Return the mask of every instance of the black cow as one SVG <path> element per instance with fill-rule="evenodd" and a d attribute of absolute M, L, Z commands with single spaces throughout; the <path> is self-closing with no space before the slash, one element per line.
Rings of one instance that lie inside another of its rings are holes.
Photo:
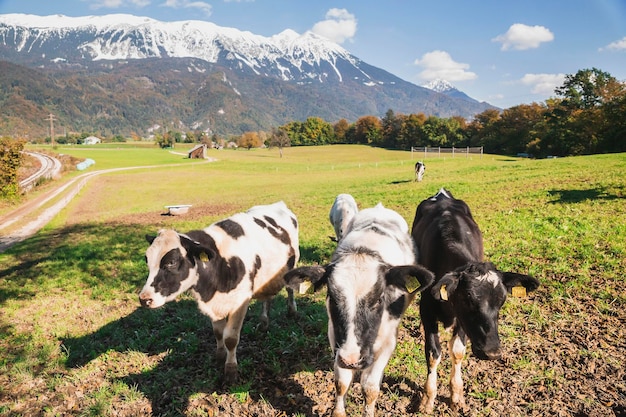
<path fill-rule="evenodd" d="M 441 358 L 441 348 L 438 331 L 438 322 L 443 323 L 444 327 L 452 329 L 452 336 L 448 346 L 452 363 L 450 382 L 452 409 L 465 408 L 461 368 L 468 337 L 471 342 L 472 351 L 477 358 L 494 360 L 500 357 L 500 342 L 498 334 L 498 321 L 499 311 L 512 287 L 523 286 L 528 291 L 534 290 L 540 285 L 536 279 L 527 275 L 499 271 L 493 264 L 483 261 L 483 248 L 482 235 L 472 216 L 469 208 L 464 201 L 455 199 L 450 192 L 442 188 L 436 195 L 421 202 L 417 208 L 412 229 L 412 235 L 418 248 L 419 263 L 435 273 L 435 282 L 430 290 L 423 293 L 420 302 L 420 312 L 425 334 L 425 353 L 428 370 L 424 396 L 421 401 L 420 410 L 432 414 L 437 391 L 437 367 Z"/>

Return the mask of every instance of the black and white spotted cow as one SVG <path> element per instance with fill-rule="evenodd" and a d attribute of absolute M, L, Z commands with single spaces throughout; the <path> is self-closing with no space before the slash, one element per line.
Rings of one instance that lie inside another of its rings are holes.
<path fill-rule="evenodd" d="M 422 412 L 432 413 L 437 391 L 437 368 L 441 358 L 441 348 L 438 331 L 438 322 L 443 323 L 444 327 L 452 329 L 452 336 L 448 346 L 452 364 L 450 380 L 451 402 L 452 409 L 465 408 L 461 368 L 466 349 L 466 342 L 469 337 L 473 354 L 479 359 L 497 359 L 501 356 L 498 329 L 499 310 L 513 287 L 522 286 L 530 292 L 540 285 L 536 279 L 526 275 L 499 271 L 491 263 L 483 261 L 483 246 L 482 235 L 465 201 L 455 199 L 449 191 L 441 189 L 436 195 L 421 202 L 417 208 L 411 232 L 419 251 L 419 262 L 435 274 L 435 282 L 430 291 L 423 293 L 420 302 L 420 313 L 425 335 L 425 353 L 428 370 L 424 396 L 420 406 Z"/>
<path fill-rule="evenodd" d="M 427 287 L 433 279 L 433 274 L 416 264 L 415 247 L 406 222 L 399 214 L 378 204 L 375 208 L 363 209 L 355 215 L 343 238 L 339 241 L 330 263 L 325 266 L 299 267 L 287 273 L 285 279 L 289 285 L 297 285 L 305 278 L 314 283 L 316 290 L 326 284 L 327 290 L 328 338 L 334 354 L 334 372 L 336 388 L 336 400 L 333 416 L 346 416 L 344 399 L 356 372 L 361 372 L 360 380 L 365 400 L 363 415 L 373 417 L 384 370 L 395 349 L 398 326 L 405 311 L 416 295 Z"/>
<path fill-rule="evenodd" d="M 148 278 L 139 295 L 140 303 L 146 307 L 157 308 L 174 299 L 186 290 L 190 290 L 196 298 L 200 310 L 210 318 L 217 344 L 216 356 L 219 361 L 224 361 L 224 381 L 232 384 L 237 378 L 237 364 L 236 351 L 244 318 L 251 299 L 264 300 L 260 324 L 267 329 L 269 305 L 272 297 L 282 289 L 285 283 L 283 277 L 285 273 L 293 268 L 299 259 L 298 223 L 295 216 L 282 201 L 270 205 L 258 206 L 215 223 L 202 230 L 195 230 L 182 234 L 170 229 L 160 230 L 157 236 L 146 236 L 150 246 L 146 252 L 146 259 L 149 270 Z M 296 309 L 292 288 L 287 288 L 289 313 L 294 314 Z"/>
<path fill-rule="evenodd" d="M 358 207 L 356 202 L 352 195 L 343 193 L 336 197 L 329 213 L 329 220 L 335 231 L 337 241 L 341 240 L 347 228 L 350 221 L 358 211 Z"/>
<path fill-rule="evenodd" d="M 423 177 L 425 173 L 425 169 L 426 169 L 425 165 L 422 161 L 418 161 L 415 165 L 415 180 L 418 181 L 422 181 Z"/>

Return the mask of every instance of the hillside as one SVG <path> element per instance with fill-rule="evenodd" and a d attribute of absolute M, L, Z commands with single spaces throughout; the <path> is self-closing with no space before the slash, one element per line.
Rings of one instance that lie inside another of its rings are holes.
<path fill-rule="evenodd" d="M 364 115 L 382 116 L 389 108 L 398 113 L 422 113 L 443 117 L 460 115 L 468 118 L 493 106 L 478 102 L 466 96 L 453 97 L 415 85 L 360 60 L 338 45 L 310 33 L 298 34 L 290 30 L 268 38 L 230 28 L 222 28 L 207 22 L 160 22 L 128 15 L 75 18 L 60 16 L 0 15 L 0 56 L 2 73 L 0 83 L 0 134 L 27 133 L 38 136 L 45 135 L 48 127 L 43 120 L 52 112 L 65 131 L 89 131 L 104 134 L 146 134 L 156 126 L 166 126 L 179 130 L 199 129 L 220 135 L 239 134 L 247 130 L 268 130 L 273 126 L 317 116 L 331 122 L 344 118 L 352 122 Z"/>

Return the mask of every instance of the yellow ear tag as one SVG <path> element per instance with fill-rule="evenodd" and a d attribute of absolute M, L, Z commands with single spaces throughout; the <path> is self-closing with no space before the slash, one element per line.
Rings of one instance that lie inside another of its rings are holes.
<path fill-rule="evenodd" d="M 440 296 L 442 300 L 447 301 L 448 301 L 448 295 L 447 291 L 446 286 L 445 284 L 440 287 Z"/>
<path fill-rule="evenodd" d="M 199 256 L 199 259 L 203 262 L 208 262 L 209 260 L 209 258 L 206 252 L 201 252 Z"/>
<path fill-rule="evenodd" d="M 514 286 L 516 287 L 512 287 L 511 292 L 512 290 L 512 296 L 518 298 L 525 298 L 526 296 L 526 288 L 522 286 Z"/>
<path fill-rule="evenodd" d="M 416 277 L 410 276 L 406 280 L 405 284 L 406 288 L 409 293 L 412 293 L 418 289 L 421 285 L 419 281 Z"/>

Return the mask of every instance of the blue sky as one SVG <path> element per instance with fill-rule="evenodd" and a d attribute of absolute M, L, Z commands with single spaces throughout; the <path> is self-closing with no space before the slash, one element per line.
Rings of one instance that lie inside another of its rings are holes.
<path fill-rule="evenodd" d="M 363 0 L 344 1 L 332 0 L 299 1 L 293 0 L 0 0 L 0 13 L 26 13 L 40 15 L 63 14 L 69 16 L 101 15 L 115 13 L 126 13 L 164 21 L 203 20 L 269 37 L 290 28 L 300 33 L 310 30 L 330 38 L 367 63 L 386 70 L 408 81 L 421 85 L 435 78 L 445 79 L 474 98 L 504 108 L 524 103 L 542 102 L 554 95 L 554 87 L 562 85 L 565 74 L 575 74 L 578 70 L 594 67 L 607 72 L 622 81 L 626 81 L 626 0 L 530 0 L 522 1 L 478 0 L 387 0 L 383 1 Z"/>

